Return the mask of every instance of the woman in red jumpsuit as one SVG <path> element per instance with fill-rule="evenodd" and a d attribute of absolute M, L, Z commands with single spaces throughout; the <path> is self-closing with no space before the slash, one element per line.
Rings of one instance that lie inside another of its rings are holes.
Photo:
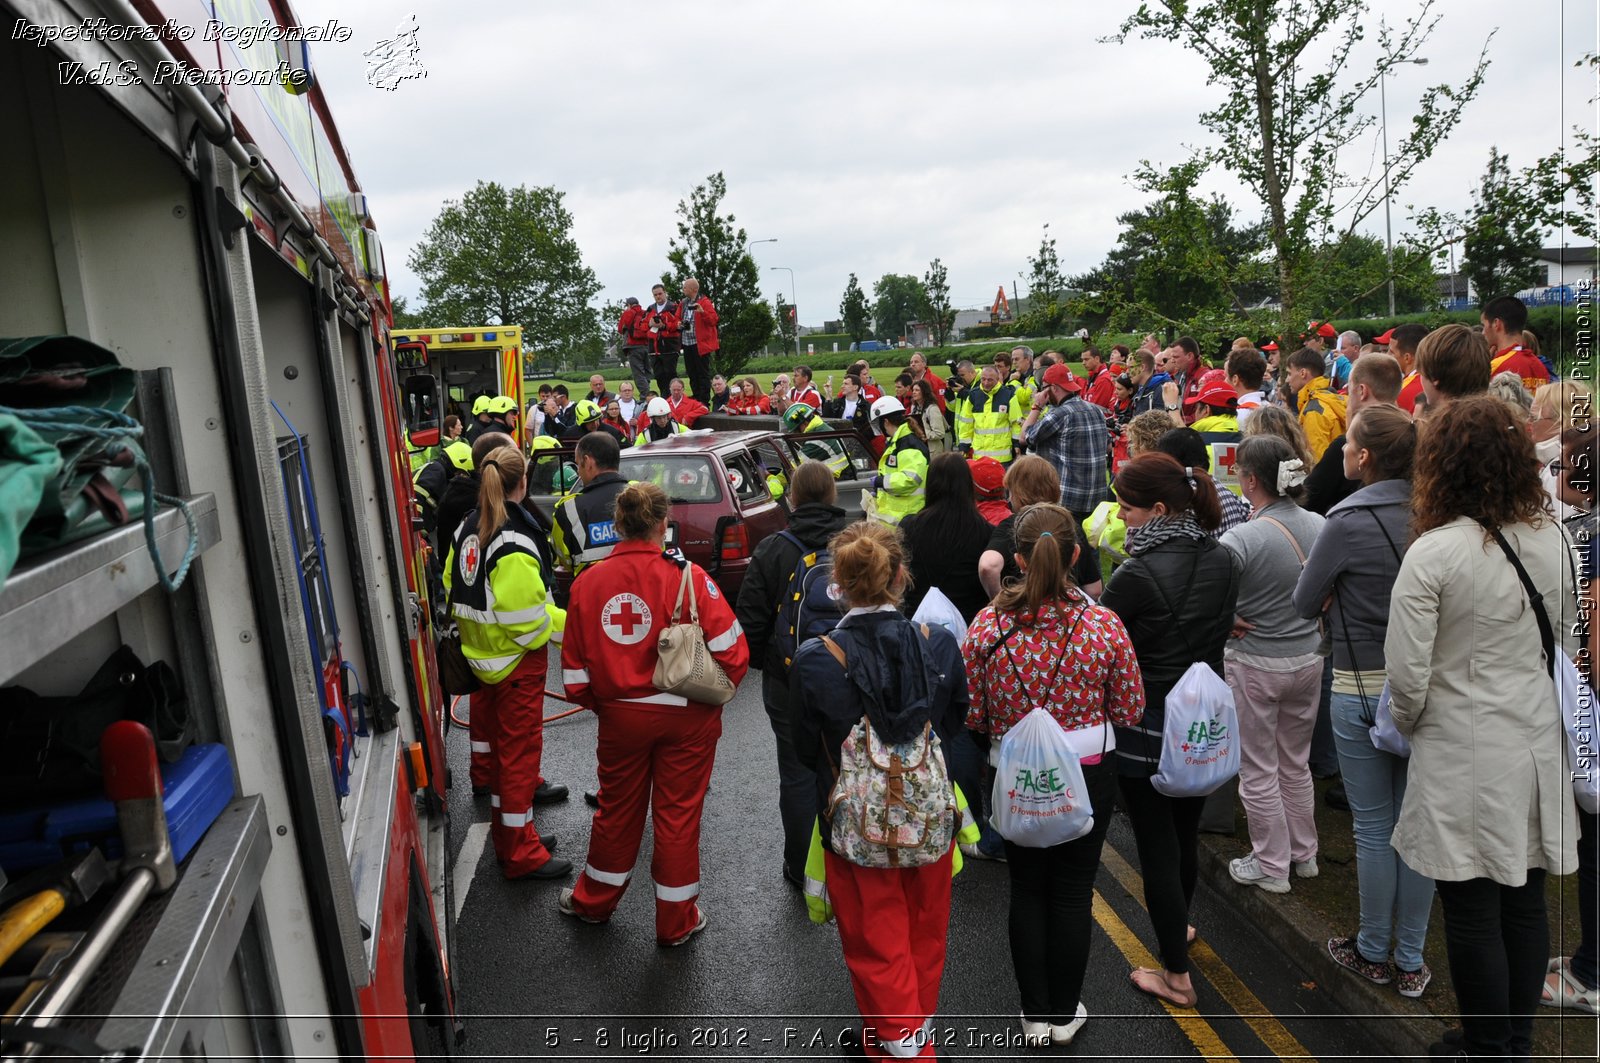
<path fill-rule="evenodd" d="M 599 808 L 594 817 L 587 861 L 575 887 L 562 893 L 559 910 L 590 922 L 608 921 L 625 891 L 639 853 L 647 807 L 652 813 L 654 844 L 651 874 L 656 892 L 656 940 L 667 947 L 682 944 L 707 925 L 698 903 L 700 822 L 721 727 L 721 707 L 690 702 L 653 686 L 658 634 L 671 622 L 686 563 L 708 650 L 736 686 L 748 670 L 749 649 L 730 603 L 702 569 L 662 551 L 670 504 L 663 490 L 651 483 L 634 483 L 616 497 L 615 526 L 620 540 L 605 563 L 588 567 L 573 584 L 562 651 L 563 680 L 568 699 L 599 716 L 598 756 Z"/>

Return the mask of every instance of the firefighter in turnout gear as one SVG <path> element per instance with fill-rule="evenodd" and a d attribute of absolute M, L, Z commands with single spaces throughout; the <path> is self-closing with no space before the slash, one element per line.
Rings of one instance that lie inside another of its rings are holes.
<path fill-rule="evenodd" d="M 969 390 L 961 401 L 956 416 L 956 435 L 958 444 L 971 458 L 989 456 L 1004 465 L 1012 461 L 1014 420 L 1012 410 L 1015 385 L 1002 381 L 995 366 L 985 366 L 978 386 Z"/>
<path fill-rule="evenodd" d="M 470 444 L 458 438 L 444 444 L 441 454 L 418 470 L 413 480 L 415 499 L 421 515 L 430 529 L 435 524 L 438 506 L 450 479 L 459 472 L 471 473 L 473 466 Z M 449 544 L 434 544 L 438 555 L 442 558 Z"/>
<path fill-rule="evenodd" d="M 570 861 L 553 856 L 554 836 L 541 836 L 531 820 L 540 779 L 544 696 L 550 639 L 564 629 L 567 615 L 550 600 L 537 541 L 543 533 L 521 505 L 527 489 L 527 459 L 515 446 L 501 446 L 480 460 L 478 508 L 466 516 L 456 533 L 444 580 L 465 658 L 483 686 L 469 698 L 472 717 L 488 724 L 491 767 L 491 839 L 505 878 L 554 879 L 571 871 Z"/>
<path fill-rule="evenodd" d="M 784 413 L 782 423 L 784 431 L 791 434 L 829 431 L 829 425 L 809 403 L 794 403 Z M 801 454 L 806 458 L 819 461 L 828 467 L 837 481 L 849 468 L 849 459 L 842 446 L 836 443 L 832 447 L 820 441 L 800 443 Z"/>
<path fill-rule="evenodd" d="M 576 576 L 592 564 L 609 557 L 618 539 L 614 521 L 616 497 L 629 483 L 618 473 L 620 449 L 614 439 L 606 433 L 592 432 L 580 438 L 573 454 L 582 487 L 558 500 L 555 507 L 555 528 L 553 544 L 559 564 Z"/>
<path fill-rule="evenodd" d="M 688 431 L 685 426 L 673 419 L 671 407 L 665 399 L 657 397 L 651 399 L 646 407 L 649 423 L 634 441 L 634 446 L 638 447 Z"/>
<path fill-rule="evenodd" d="M 620 541 L 607 561 L 585 571 L 574 583 L 562 659 L 562 678 L 567 697 L 599 717 L 598 753 L 599 802 L 585 864 L 574 888 L 561 893 L 560 912 L 591 922 L 607 922 L 623 897 L 637 861 L 647 814 L 652 818 L 656 940 L 663 946 L 681 945 L 707 924 L 699 905 L 701 816 L 722 726 L 721 706 L 694 702 L 654 686 L 658 635 L 679 616 L 685 623 L 695 610 L 709 655 L 736 686 L 750 665 L 748 645 L 728 599 L 700 567 L 674 558 L 662 551 L 671 505 L 666 493 L 652 483 L 634 483 L 617 495 L 615 520 Z M 694 600 L 677 605 L 686 594 Z"/>
<path fill-rule="evenodd" d="M 906 517 L 922 511 L 925 499 L 925 484 L 929 461 L 927 444 L 915 433 L 907 419 L 903 403 L 890 396 L 885 396 L 872 403 L 871 414 L 874 425 L 888 440 L 880 459 L 878 470 L 872 482 L 878 521 L 896 526 Z"/>

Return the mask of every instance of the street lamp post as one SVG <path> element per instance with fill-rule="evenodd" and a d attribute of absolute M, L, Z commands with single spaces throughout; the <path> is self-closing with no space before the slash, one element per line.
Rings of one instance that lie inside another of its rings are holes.
<path fill-rule="evenodd" d="M 749 248 L 755 244 L 768 243 L 774 243 L 778 242 L 778 238 L 766 238 L 758 240 L 747 241 L 743 249 L 748 252 Z"/>
<path fill-rule="evenodd" d="M 1428 64 L 1428 58 L 1394 60 L 1382 65 L 1379 70 L 1380 98 L 1385 193 L 1384 198 L 1386 233 L 1386 253 L 1388 312 L 1390 317 L 1395 316 L 1395 296 L 1392 255 L 1392 235 L 1390 193 L 1390 169 L 1387 142 L 1386 99 L 1386 79 L 1389 72 L 1394 66 L 1405 64 L 1424 66 Z"/>
<path fill-rule="evenodd" d="M 794 309 L 795 321 L 794 335 L 796 357 L 800 358 L 800 352 L 798 328 L 798 314 L 794 273 L 793 269 L 788 267 L 769 267 L 769 271 L 785 271 L 789 273 L 791 284 L 791 305 Z"/>

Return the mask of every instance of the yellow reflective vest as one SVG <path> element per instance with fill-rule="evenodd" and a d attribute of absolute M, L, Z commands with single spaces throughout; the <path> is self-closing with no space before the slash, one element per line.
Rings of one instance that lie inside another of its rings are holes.
<path fill-rule="evenodd" d="M 925 485 L 929 462 L 927 445 L 915 434 L 908 421 L 899 426 L 886 445 L 877 470 L 884 480 L 876 498 L 877 515 L 882 522 L 896 526 L 906 517 L 921 511 L 925 503 Z"/>
<path fill-rule="evenodd" d="M 481 541 L 477 530 L 481 513 L 473 509 L 458 528 L 444 572 L 444 584 L 460 634 L 463 653 L 479 682 L 494 684 L 508 677 L 526 653 L 543 647 L 555 633 L 565 630 L 566 612 L 553 604 L 544 580 L 536 537 L 541 534 L 521 505 L 506 505 L 506 521 L 488 542 Z"/>
<path fill-rule="evenodd" d="M 956 434 L 958 445 L 970 446 L 973 458 L 987 456 L 1007 465 L 1013 458 L 1013 419 L 1012 414 L 1014 386 L 1004 382 L 988 392 L 977 386 L 968 391 L 962 401 L 956 419 Z"/>

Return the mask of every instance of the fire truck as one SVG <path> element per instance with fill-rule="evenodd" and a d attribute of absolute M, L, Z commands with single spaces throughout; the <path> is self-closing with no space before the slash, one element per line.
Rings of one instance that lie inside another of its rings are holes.
<path fill-rule="evenodd" d="M 52 944 L 4 997 L 4 1058 L 46 1053 L 52 1029 L 129 1058 L 432 1058 L 450 1055 L 459 1034 L 452 991 L 444 723 L 420 540 L 415 533 L 401 386 L 392 344 L 382 242 L 285 0 L 0 0 L 0 190 L 0 337 L 60 337 L 107 352 L 135 374 L 142 447 L 159 490 L 184 504 L 159 507 L 147 529 L 138 517 L 19 561 L 0 587 L 0 687 L 27 689 L 48 704 L 69 703 L 117 646 L 181 677 L 189 720 L 216 767 L 217 809 L 198 831 L 175 821 L 152 844 L 180 850 L 151 856 L 126 833 L 110 886 L 45 928 Z M 61 857 L 82 855 L 83 839 L 60 838 Z M 11 887 L 26 878 L 0 863 Z"/>

